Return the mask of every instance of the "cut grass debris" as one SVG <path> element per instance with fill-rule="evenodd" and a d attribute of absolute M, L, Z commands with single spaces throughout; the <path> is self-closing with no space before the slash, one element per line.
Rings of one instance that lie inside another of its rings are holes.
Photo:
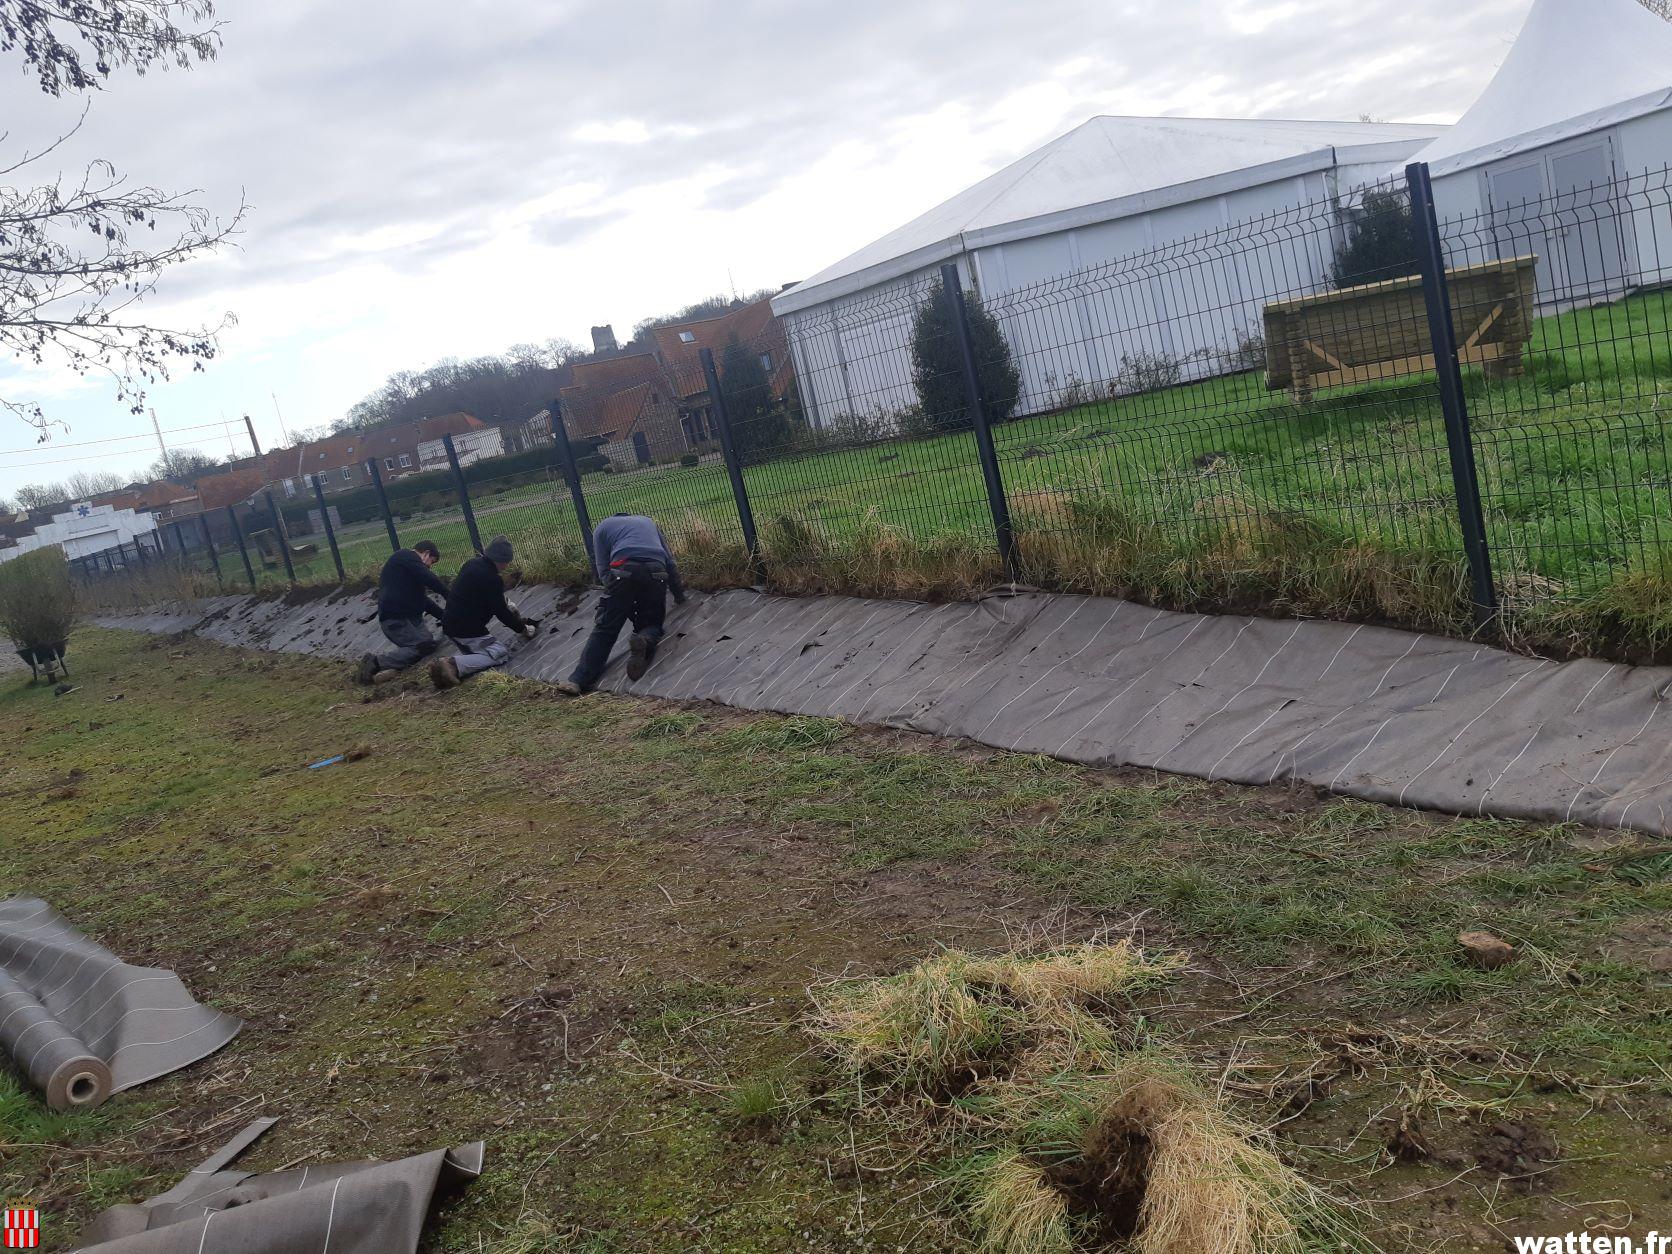
<path fill-rule="evenodd" d="M 1033 956 L 978 957 L 955 950 L 938 954 L 893 977 L 833 986 L 819 995 L 812 1028 L 875 1105 L 892 1098 L 924 1120 L 952 1111 L 954 1148 L 967 1156 L 957 1181 L 984 1248 L 1006 1254 L 1048 1254 L 1124 1242 L 1146 1254 L 1246 1254 L 1292 1248 L 1301 1227 L 1331 1209 L 1258 1136 L 1193 1082 L 1182 1065 L 1135 1029 L 1120 1023 L 1118 999 L 1164 980 L 1184 964 L 1180 954 L 1148 955 L 1126 940 L 1111 944 L 1095 942 Z"/>

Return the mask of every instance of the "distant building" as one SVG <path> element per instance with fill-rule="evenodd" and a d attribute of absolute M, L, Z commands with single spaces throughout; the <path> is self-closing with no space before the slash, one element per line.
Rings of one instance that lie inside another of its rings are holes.
<path fill-rule="evenodd" d="M 138 536 L 151 535 L 156 531 L 155 520 L 149 515 L 130 508 L 119 509 L 114 506 L 83 501 L 70 506 L 16 541 L 15 545 L 0 550 L 0 561 L 9 560 L 27 552 L 54 545 L 61 546 L 67 558 L 79 558 L 134 541 Z"/>
<path fill-rule="evenodd" d="M 337 434 L 321 441 L 308 442 L 268 453 L 264 459 L 265 482 L 277 485 L 285 500 L 293 500 L 305 493 L 311 495 L 315 477 L 327 494 L 369 486 L 372 480 L 365 463 L 375 458 L 384 483 L 423 470 L 419 447 L 450 434 L 456 437 L 486 429 L 481 421 L 468 413 L 457 412 L 442 416 Z"/>
<path fill-rule="evenodd" d="M 505 451 L 501 429 L 497 427 L 487 427 L 454 435 L 454 450 L 461 468 L 485 459 L 499 456 Z M 421 442 L 418 447 L 420 471 L 448 470 L 450 466 L 444 439 L 437 438 Z"/>
<path fill-rule="evenodd" d="M 794 386 L 794 375 L 782 326 L 773 315 L 770 299 L 762 299 L 707 318 L 652 328 L 645 349 L 574 364 L 571 385 L 559 391 L 571 438 L 599 438 L 604 442 L 600 450 L 621 466 L 669 460 L 686 452 L 708 448 L 719 438 L 701 361 L 702 349 L 712 350 L 719 370 L 728 347 L 735 341 L 757 355 L 771 385 L 774 399 L 784 400 Z"/>
<path fill-rule="evenodd" d="M 612 325 L 607 324 L 600 326 L 594 326 L 590 329 L 594 352 L 612 352 L 618 350 L 618 345 Z"/>

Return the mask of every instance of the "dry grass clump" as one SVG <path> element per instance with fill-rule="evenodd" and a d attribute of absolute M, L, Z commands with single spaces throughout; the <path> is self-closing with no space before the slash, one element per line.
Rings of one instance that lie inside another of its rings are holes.
<path fill-rule="evenodd" d="M 968 598 L 1002 580 L 1003 570 L 991 538 L 953 532 L 922 538 L 883 523 L 875 511 L 867 512 L 850 534 L 832 540 L 825 531 L 786 513 L 769 518 L 761 530 L 761 543 L 769 586 L 775 591 L 796 594 L 835 594 L 937 600 Z"/>
<path fill-rule="evenodd" d="M 1256 1129 L 1242 1122 L 1193 1081 L 1179 1060 L 1157 1049 L 1120 1021 L 1118 998 L 1164 979 L 1183 963 L 1180 954 L 1149 955 L 1125 940 L 1113 944 L 1091 943 L 1038 954 L 983 957 L 947 950 L 892 978 L 835 985 L 819 996 L 813 1027 L 839 1060 L 862 1078 L 869 1099 L 941 1133 L 967 1163 L 956 1178 L 983 1248 L 1003 1254 L 1064 1254 L 1072 1250 L 1120 1248 L 1143 1254 L 1254 1254 L 1301 1249 L 1304 1234 L 1325 1234 L 1338 1249 L 1357 1246 L 1321 1196 L 1276 1157 Z"/>
<path fill-rule="evenodd" d="M 1438 531 L 1396 544 L 1339 532 L 1318 519 L 1268 503 L 1236 486 L 1219 485 L 1214 492 L 1167 504 L 1165 522 L 1140 512 L 1129 501 L 1103 491 L 1033 493 L 1018 503 L 1018 552 L 1024 579 L 1039 586 L 1129 598 L 1174 609 L 1205 612 L 1274 611 L 1313 616 L 1380 621 L 1426 630 L 1465 634 L 1470 630 L 1466 570 L 1460 541 Z"/>
<path fill-rule="evenodd" d="M 933 1098 L 945 1096 L 995 1073 L 1000 1063 L 1065 1040 L 1107 1035 L 1084 1008 L 1152 985 L 1176 969 L 1182 960 L 1175 955 L 1148 956 L 1126 939 L 1111 945 L 1093 943 L 1032 957 L 1009 955 L 981 957 L 950 949 L 890 978 L 834 986 L 820 1001 L 816 1023 L 819 1031 L 851 1069 L 867 1074 L 889 1086 Z"/>
<path fill-rule="evenodd" d="M 756 576 L 747 548 L 740 540 L 724 540 L 709 519 L 688 508 L 671 529 L 670 541 L 683 578 L 687 583 L 707 587 L 747 586 L 755 582 Z"/>
<path fill-rule="evenodd" d="M 24 553 L 0 565 L 0 626 L 17 649 L 56 649 L 64 644 L 77 617 L 77 595 L 62 549 L 55 546 Z"/>

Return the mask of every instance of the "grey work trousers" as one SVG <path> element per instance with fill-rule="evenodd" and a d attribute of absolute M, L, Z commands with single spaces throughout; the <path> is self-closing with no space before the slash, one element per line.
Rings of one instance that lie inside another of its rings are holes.
<path fill-rule="evenodd" d="M 439 646 L 440 640 L 432 635 L 421 618 L 407 619 L 383 618 L 378 622 L 384 636 L 396 648 L 377 655 L 378 670 L 401 670 L 414 664 L 433 653 Z"/>
<path fill-rule="evenodd" d="M 510 656 L 509 646 L 492 634 L 473 638 L 449 637 L 457 650 L 457 655 L 454 659 L 460 679 L 482 671 L 503 665 Z"/>

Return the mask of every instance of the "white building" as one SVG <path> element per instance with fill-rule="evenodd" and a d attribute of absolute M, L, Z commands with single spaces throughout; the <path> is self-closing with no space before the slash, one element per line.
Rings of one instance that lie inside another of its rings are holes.
<path fill-rule="evenodd" d="M 453 435 L 454 449 L 461 468 L 488 458 L 499 456 L 504 452 L 503 439 L 499 427 L 486 427 Z M 450 467 L 444 440 L 436 439 L 422 442 L 418 446 L 420 471 L 444 470 Z"/>
<path fill-rule="evenodd" d="M 1631 287 L 1665 281 L 1672 269 L 1672 191 L 1665 173 L 1672 160 L 1672 25 L 1631 0 L 1537 0 L 1491 83 L 1455 127 L 1416 154 L 1430 166 L 1438 214 L 1455 262 L 1538 254 L 1541 298 L 1550 303 L 1580 303 L 1619 295 Z"/>
<path fill-rule="evenodd" d="M 157 527 L 151 514 L 82 502 L 55 516 L 51 521 L 36 528 L 34 532 L 19 539 L 16 545 L 0 550 L 0 561 L 9 560 L 26 552 L 55 545 L 61 546 L 67 558 L 78 558 L 131 542 L 141 536 L 154 536 Z"/>
<path fill-rule="evenodd" d="M 1023 380 L 1022 412 L 1046 408 L 1079 385 L 1105 391 L 1138 361 L 1165 360 L 1208 374 L 1214 354 L 1233 354 L 1257 329 L 1265 301 L 1325 286 L 1340 230 L 1315 208 L 1386 171 L 1444 132 L 1445 127 L 1330 122 L 1097 117 L 774 298 L 771 306 L 786 324 L 804 405 L 819 426 L 848 415 L 886 417 L 916 402 L 909 353 L 911 319 L 935 270 L 951 261 L 1004 327 Z M 1219 231 L 1230 242 L 1240 224 L 1261 219 L 1271 257 L 1260 259 L 1250 233 L 1241 248 L 1224 247 L 1153 267 L 1154 273 L 1084 279 L 1087 270 L 1165 251 L 1167 244 Z"/>

